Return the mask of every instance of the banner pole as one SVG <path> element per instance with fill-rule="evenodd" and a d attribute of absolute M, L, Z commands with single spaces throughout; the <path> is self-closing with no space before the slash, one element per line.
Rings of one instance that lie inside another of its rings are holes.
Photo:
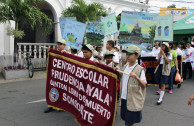
<path fill-rule="evenodd" d="M 119 70 L 116 70 L 119 72 L 130 76 L 130 74 Z"/>

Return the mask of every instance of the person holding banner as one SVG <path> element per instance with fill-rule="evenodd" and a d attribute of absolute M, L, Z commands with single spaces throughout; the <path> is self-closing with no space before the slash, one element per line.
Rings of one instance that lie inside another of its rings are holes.
<path fill-rule="evenodd" d="M 170 53 L 169 48 L 169 44 L 167 42 L 163 42 L 162 45 L 160 53 L 158 55 L 158 61 L 157 61 L 159 65 L 157 67 L 155 73 L 156 74 L 155 81 L 158 85 L 159 83 L 159 91 L 156 92 L 159 94 L 160 94 L 160 96 L 156 104 L 159 105 L 161 104 L 164 96 L 165 90 L 165 84 L 168 84 L 168 79 L 170 75 L 171 69 L 172 54 Z"/>
<path fill-rule="evenodd" d="M 112 40 L 108 40 L 110 41 L 107 41 L 106 48 L 107 50 L 112 51 L 113 51 L 114 56 L 113 57 L 113 61 L 115 64 L 116 65 L 120 64 L 119 63 L 119 56 L 118 52 L 116 52 L 114 48 L 114 43 L 116 43 Z"/>
<path fill-rule="evenodd" d="M 65 51 L 66 41 L 63 39 L 61 39 L 56 42 L 57 44 L 57 50 L 61 52 L 62 53 L 66 52 Z M 44 113 L 48 113 L 55 110 L 55 109 L 58 110 L 63 110 L 61 109 L 55 108 L 51 106 L 48 105 L 48 107 L 44 112 Z M 51 50 L 49 49 L 49 47 L 47 51 Z"/>
<path fill-rule="evenodd" d="M 144 105 L 146 93 L 146 86 L 147 82 L 146 80 L 144 68 L 139 65 L 136 61 L 140 55 L 141 53 L 141 49 L 138 47 L 134 45 L 131 45 L 125 50 L 122 51 L 126 53 L 126 56 L 127 64 L 124 65 L 123 70 L 124 71 L 121 79 L 121 118 L 125 121 L 125 125 L 128 126 L 134 126 L 135 123 L 140 123 L 142 119 L 142 110 Z"/>
<path fill-rule="evenodd" d="M 98 62 L 98 60 L 93 57 L 93 52 L 95 51 L 92 45 L 88 44 L 84 45 L 83 43 L 82 48 L 82 50 L 84 58 L 87 59 L 91 60 L 92 61 Z"/>
<path fill-rule="evenodd" d="M 169 89 L 169 94 L 172 94 L 173 84 L 174 76 L 175 72 L 179 72 L 178 66 L 177 55 L 176 51 L 171 49 L 173 48 L 173 44 L 171 41 L 169 44 L 169 50 L 172 55 L 171 70 L 170 75 L 168 80 L 169 86 L 168 91 Z"/>

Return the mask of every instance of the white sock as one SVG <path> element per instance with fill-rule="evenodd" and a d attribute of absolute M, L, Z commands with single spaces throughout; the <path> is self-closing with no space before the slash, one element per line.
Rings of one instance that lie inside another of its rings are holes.
<path fill-rule="evenodd" d="M 161 91 L 160 93 L 160 97 L 158 101 L 160 101 L 158 102 L 162 101 L 165 91 Z"/>
<path fill-rule="evenodd" d="M 183 82 L 183 77 L 181 80 L 182 84 Z"/>

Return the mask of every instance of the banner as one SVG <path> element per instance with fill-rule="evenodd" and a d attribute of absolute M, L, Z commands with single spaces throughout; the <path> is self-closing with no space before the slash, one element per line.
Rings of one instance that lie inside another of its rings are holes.
<path fill-rule="evenodd" d="M 59 19 L 60 27 L 62 38 L 66 38 L 65 37 L 64 35 L 66 34 L 64 34 L 65 24 L 66 21 L 76 21 L 76 17 L 60 17 Z"/>
<path fill-rule="evenodd" d="M 141 57 L 143 63 L 145 64 L 146 68 L 146 75 L 147 83 L 150 84 L 156 84 L 155 81 L 155 76 L 154 72 L 157 66 L 157 61 L 155 57 Z M 178 62 L 179 72 L 182 78 L 182 57 L 180 56 L 177 57 Z M 178 83 L 174 81 L 174 84 L 180 84 Z"/>
<path fill-rule="evenodd" d="M 67 20 L 63 23 L 65 23 L 64 27 L 63 36 L 62 34 L 64 40 L 65 39 L 67 41 L 66 44 L 67 45 L 71 47 L 72 48 L 79 50 L 81 49 L 81 47 L 83 40 L 84 35 L 86 28 L 86 24 L 81 23 L 76 21 Z"/>
<path fill-rule="evenodd" d="M 62 53 L 56 50 L 51 49 L 48 54 L 47 74 L 46 89 L 46 100 L 48 105 L 54 107 L 62 109 L 67 111 L 73 114 L 76 118 L 80 125 L 85 126 L 112 126 L 115 118 L 116 112 L 116 88 L 117 76 L 112 68 L 102 64 L 95 62 L 73 55 L 66 53 Z"/>
<path fill-rule="evenodd" d="M 168 41 L 173 41 L 173 16 L 171 15 L 159 15 L 158 18 L 156 28 L 155 36 L 155 40 Z"/>
<path fill-rule="evenodd" d="M 94 46 L 103 46 L 104 38 L 104 26 L 102 22 L 96 22 L 94 23 L 90 22 L 85 23 L 87 24 L 86 31 L 87 44 L 90 44 Z"/>
<path fill-rule="evenodd" d="M 181 16 L 187 16 L 191 15 L 194 11 L 194 9 L 190 9 L 178 8 L 167 8 L 161 7 L 160 10 L 160 15 L 166 15 Z"/>
<path fill-rule="evenodd" d="M 116 13 L 113 13 L 105 17 L 102 17 L 101 20 L 104 25 L 104 35 L 107 36 L 108 36 L 118 33 L 117 23 L 116 18 Z"/>
<path fill-rule="evenodd" d="M 127 11 L 122 11 L 121 17 L 121 21 L 119 35 L 119 45 L 124 45 L 130 43 L 132 43 L 140 46 L 143 43 L 149 43 L 152 45 L 153 40 L 154 42 L 156 24 L 157 20 L 158 14 L 150 13 L 139 12 Z M 148 46 L 144 48 L 149 48 Z"/>

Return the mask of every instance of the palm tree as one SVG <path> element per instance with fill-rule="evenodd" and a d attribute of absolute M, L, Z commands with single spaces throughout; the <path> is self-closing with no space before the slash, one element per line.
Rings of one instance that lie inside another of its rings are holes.
<path fill-rule="evenodd" d="M 102 4 L 98 3 L 86 4 L 84 0 L 73 0 L 72 3 L 72 5 L 68 8 L 62 12 L 62 15 L 65 17 L 75 17 L 78 19 L 76 20 L 84 23 L 88 21 L 94 22 L 95 21 L 100 21 L 100 16 L 106 16 L 107 14 L 106 10 L 105 9 Z"/>
<path fill-rule="evenodd" d="M 18 27 L 19 24 L 24 27 L 27 24 L 29 24 L 33 30 L 37 25 L 44 27 L 44 33 L 49 33 L 52 28 L 52 21 L 47 15 L 40 11 L 37 7 L 33 6 L 30 6 L 31 3 L 42 2 L 45 0 L 0 0 L 0 23 L 4 23 L 7 21 L 14 20 L 16 24 L 15 26 L 15 30 L 8 30 L 8 31 L 10 35 L 14 35 L 15 38 L 22 38 L 24 35 L 23 31 L 19 30 Z"/>

